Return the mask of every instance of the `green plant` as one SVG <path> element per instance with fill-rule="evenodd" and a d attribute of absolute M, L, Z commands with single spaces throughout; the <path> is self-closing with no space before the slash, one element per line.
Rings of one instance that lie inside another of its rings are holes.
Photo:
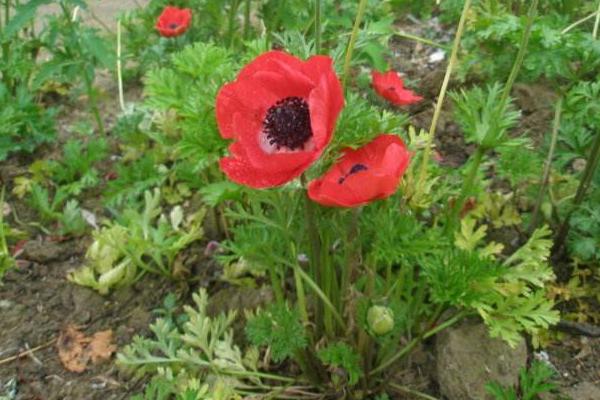
<path fill-rule="evenodd" d="M 232 312 L 211 317 L 207 315 L 208 297 L 206 291 L 200 290 L 193 298 L 195 306 L 185 306 L 184 311 L 187 321 L 179 327 L 172 319 L 157 319 L 151 326 L 153 338 L 135 337 L 133 343 L 125 347 L 118 357 L 118 363 L 127 369 L 140 375 L 151 374 L 156 376 L 146 390 L 145 395 L 137 398 L 147 399 L 164 398 L 177 395 L 176 399 L 230 400 L 253 394 L 275 394 L 280 390 L 268 386 L 263 380 L 272 380 L 286 384 L 289 380 L 284 377 L 258 372 L 259 353 L 251 347 L 244 352 L 234 344 L 232 325 L 236 315 Z"/>
<path fill-rule="evenodd" d="M 497 382 L 488 383 L 485 388 L 489 394 L 493 395 L 496 400 L 515 400 L 519 399 L 526 400 L 531 400 L 540 399 L 539 395 L 550 392 L 558 386 L 553 381 L 555 374 L 553 369 L 543 362 L 535 360 L 529 368 L 522 367 L 519 373 L 519 384 L 517 388 L 503 386 Z"/>
<path fill-rule="evenodd" d="M 97 125 L 97 129 L 102 136 L 105 132 L 104 124 L 100 113 L 97 90 L 94 86 L 97 68 L 104 68 L 110 71 L 114 70 L 116 63 L 116 53 L 112 48 L 111 42 L 100 36 L 97 29 L 84 25 L 77 16 L 79 9 L 87 7 L 84 0 L 60 0 L 58 3 L 61 13 L 49 18 L 47 30 L 43 35 L 42 39 L 45 47 L 52 55 L 52 59 L 44 65 L 37 79 L 51 77 L 58 79 L 69 85 L 82 84 L 88 99 L 88 105 Z"/>
<path fill-rule="evenodd" d="M 31 153 L 41 144 L 52 141 L 56 133 L 53 118 L 55 114 L 55 110 L 51 108 L 45 110 L 36 102 L 26 86 L 18 86 L 13 94 L 4 84 L 0 82 L 0 161 L 4 160 L 10 153 L 25 152 Z"/>
<path fill-rule="evenodd" d="M 15 262 L 10 253 L 7 242 L 8 232 L 9 228 L 4 221 L 5 208 L 4 197 L 4 187 L 0 193 L 0 284 L 4 275 L 7 271 L 15 265 Z"/>
<path fill-rule="evenodd" d="M 185 248 L 202 237 L 202 222 L 205 210 L 200 210 L 186 217 L 181 206 L 174 206 L 167 216 L 162 212 L 160 191 L 156 189 L 144 193 L 144 207 L 142 211 L 134 209 L 126 209 L 118 222 L 109 222 L 103 227 L 97 230 L 93 234 L 95 240 L 86 253 L 87 264 L 69 275 L 69 280 L 81 285 L 93 288 L 104 294 L 114 287 L 130 284 L 148 272 L 162 275 L 169 278 L 176 278 L 184 275 L 184 271 L 175 269 L 176 256 Z"/>

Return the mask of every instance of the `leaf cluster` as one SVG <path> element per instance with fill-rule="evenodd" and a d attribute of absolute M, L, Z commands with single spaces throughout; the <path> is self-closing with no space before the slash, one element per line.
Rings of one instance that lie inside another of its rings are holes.
<path fill-rule="evenodd" d="M 493 149 L 506 146 L 512 147 L 522 145 L 524 140 L 512 138 L 508 135 L 509 131 L 515 127 L 520 117 L 520 112 L 515 110 L 509 101 L 503 101 L 503 87 L 497 83 L 484 88 L 476 87 L 469 90 L 463 90 L 459 93 L 454 92 L 450 94 L 454 103 L 456 120 L 463 130 L 467 142 L 476 144 L 485 149 Z"/>
<path fill-rule="evenodd" d="M 555 371 L 545 363 L 541 361 L 534 361 L 530 368 L 521 368 L 519 372 L 519 387 L 517 388 L 504 386 L 497 382 L 493 382 L 486 384 L 486 391 L 493 396 L 497 400 L 534 400 L 540 398 L 539 396 L 545 393 L 550 392 L 558 386 L 553 380 L 555 377 Z"/>
<path fill-rule="evenodd" d="M 177 276 L 174 267 L 176 257 L 180 251 L 201 238 L 203 233 L 202 225 L 204 209 L 185 217 L 183 209 L 179 206 L 174 207 L 167 216 L 162 212 L 160 192 L 157 188 L 154 192 L 147 191 L 144 196 L 145 202 L 144 208 L 140 211 L 136 209 L 126 209 L 118 222 L 110 222 L 93 233 L 94 241 L 86 253 L 86 265 L 70 274 L 68 278 L 75 283 L 93 288 L 104 294 L 114 287 L 130 284 L 147 272 L 163 275 L 172 278 Z"/>
<path fill-rule="evenodd" d="M 583 77 L 596 75 L 600 61 L 600 45 L 592 39 L 591 31 L 574 29 L 567 33 L 561 32 L 577 17 L 555 11 L 546 13 L 541 13 L 535 18 L 527 51 L 520 76 L 522 80 L 533 81 L 543 78 L 551 80 L 565 79 L 576 80 Z M 469 22 L 470 29 L 465 34 L 464 45 L 467 55 L 463 60 L 461 75 L 465 76 L 469 73 L 475 73 L 486 79 L 505 79 L 511 69 L 522 34 L 527 23 L 527 15 L 515 16 L 512 11 L 501 8 L 494 10 L 482 6 L 475 7 Z M 513 47 L 514 51 L 505 51 Z"/>
<path fill-rule="evenodd" d="M 264 310 L 259 310 L 257 314 L 248 319 L 245 329 L 246 335 L 249 341 L 256 346 L 267 346 L 270 350 L 272 359 L 276 362 L 280 362 L 286 359 L 294 356 L 296 352 L 305 348 L 308 343 L 305 331 L 300 320 L 298 310 L 293 310 L 284 304 L 274 304 Z"/>
<path fill-rule="evenodd" d="M 512 345 L 517 343 L 521 332 L 534 333 L 558 321 L 558 312 L 553 310 L 553 304 L 545 295 L 545 285 L 555 277 L 547 262 L 552 242 L 548 238 L 550 231 L 546 227 L 536 230 L 527 243 L 502 262 L 494 258 L 489 250 L 489 245 L 481 250 L 477 250 L 477 242 L 484 239 L 483 231 L 463 226 L 467 223 L 464 219 L 461 236 L 466 236 L 457 243 L 464 250 L 455 250 L 447 254 L 424 258 L 422 262 L 424 276 L 430 285 L 433 302 L 440 304 L 448 304 L 474 310 L 480 315 L 488 326 L 492 336 L 502 338 Z"/>
<path fill-rule="evenodd" d="M 243 355 L 239 347 L 234 344 L 232 325 L 236 317 L 235 313 L 222 314 L 212 317 L 207 314 L 208 294 L 203 288 L 193 296 L 194 306 L 185 306 L 184 313 L 186 322 L 180 325 L 172 318 L 159 318 L 150 327 L 152 338 L 136 336 L 131 344 L 125 347 L 117 357 L 117 363 L 124 368 L 139 375 L 151 375 L 153 379 L 143 395 L 138 395 L 138 399 L 171 399 L 173 395 L 177 399 L 225 400 L 241 398 L 237 393 L 237 388 L 242 386 L 242 379 L 246 378 L 255 383 L 260 381 L 253 377 L 256 370 L 257 354 L 252 350 Z"/>

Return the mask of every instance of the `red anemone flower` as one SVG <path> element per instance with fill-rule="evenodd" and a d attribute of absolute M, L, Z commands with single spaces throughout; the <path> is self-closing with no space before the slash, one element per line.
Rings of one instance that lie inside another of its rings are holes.
<path fill-rule="evenodd" d="M 313 56 L 305 62 L 282 51 L 269 51 L 259 56 L 243 68 L 235 81 L 224 85 L 219 91 L 216 101 L 216 115 L 221 137 L 234 140 L 229 149 L 231 155 L 220 160 L 221 169 L 232 181 L 255 188 L 266 188 L 281 185 L 299 176 L 318 158 L 331 140 L 337 117 L 344 105 L 342 88 L 332 66 L 331 58 L 324 56 Z"/>
<path fill-rule="evenodd" d="M 320 178 L 310 182 L 308 188 L 308 195 L 312 200 L 325 206 L 348 207 L 355 207 L 364 205 L 372 201 L 389 197 L 396 191 L 401 178 L 408 166 L 411 158 L 411 153 L 406 147 L 400 138 L 394 135 L 382 134 L 366 145 L 356 150 L 348 149 L 344 150 L 341 159 L 333 165 L 329 171 Z"/>
<path fill-rule="evenodd" d="M 378 94 L 392 103 L 399 106 L 402 106 L 414 104 L 422 100 L 423 98 L 417 95 L 412 91 L 404 87 L 404 83 L 398 73 L 392 70 L 385 73 L 381 73 L 374 70 L 372 72 L 372 85 L 374 89 Z"/>
<path fill-rule="evenodd" d="M 182 35 L 189 27 L 192 17 L 192 13 L 189 8 L 179 9 L 181 8 L 170 6 L 166 6 L 158 19 L 155 26 L 161 36 L 168 37 L 174 37 Z"/>

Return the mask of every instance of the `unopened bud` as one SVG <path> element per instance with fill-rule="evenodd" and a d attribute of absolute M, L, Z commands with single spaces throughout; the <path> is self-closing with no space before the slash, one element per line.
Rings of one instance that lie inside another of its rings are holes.
<path fill-rule="evenodd" d="M 393 311 L 389 308 L 384 306 L 373 306 L 369 308 L 367 315 L 367 319 L 368 325 L 372 332 L 378 336 L 387 334 L 387 333 L 391 332 L 394 327 L 394 315 Z"/>

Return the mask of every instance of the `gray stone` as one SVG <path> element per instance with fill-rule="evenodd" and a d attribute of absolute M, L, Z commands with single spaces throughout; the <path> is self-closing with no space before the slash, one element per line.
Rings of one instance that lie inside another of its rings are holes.
<path fill-rule="evenodd" d="M 487 326 L 480 322 L 468 321 L 458 326 L 450 328 L 439 334 L 436 341 L 436 371 L 441 393 L 450 400 L 471 400 L 494 399 L 485 390 L 486 383 L 496 381 L 503 385 L 514 386 L 518 383 L 518 374 L 520 369 L 526 365 L 527 359 L 527 349 L 524 339 L 513 349 L 502 340 L 489 338 Z"/>

